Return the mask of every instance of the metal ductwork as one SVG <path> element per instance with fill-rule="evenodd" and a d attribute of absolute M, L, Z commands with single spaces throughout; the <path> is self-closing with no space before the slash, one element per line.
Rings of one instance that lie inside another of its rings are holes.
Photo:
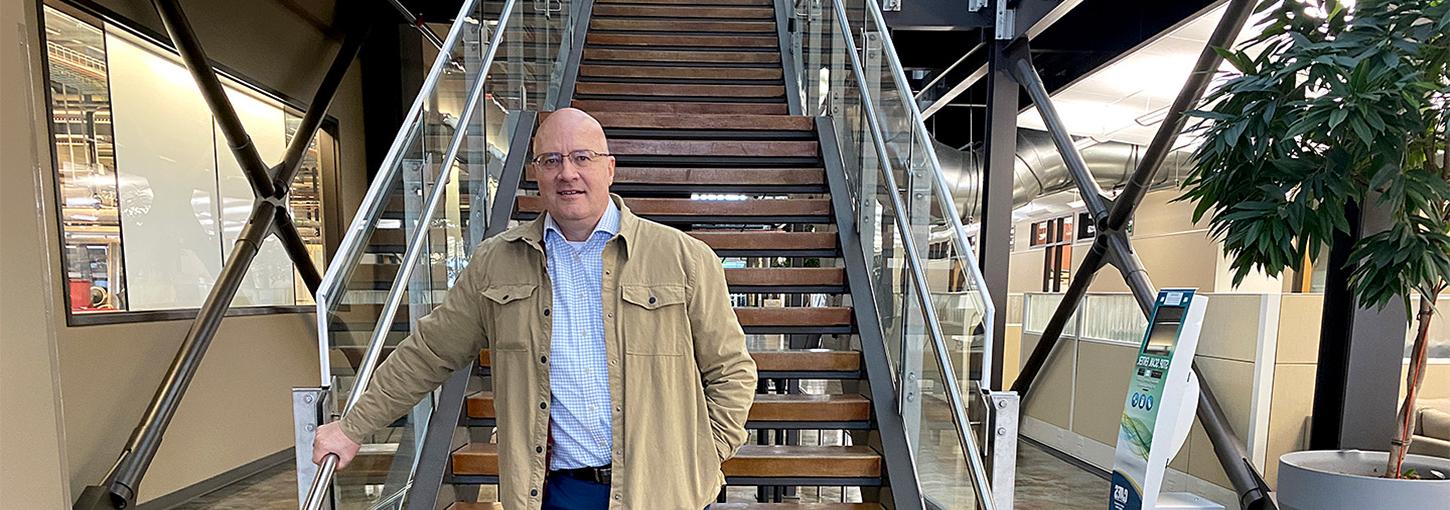
<path fill-rule="evenodd" d="M 1013 186 L 1013 209 L 1025 205 L 1037 198 L 1074 189 L 1065 161 L 1058 152 L 1047 132 L 1029 129 L 1018 129 Z M 979 146 L 958 149 L 933 141 L 941 167 L 948 184 L 954 186 L 954 195 L 965 223 L 969 222 L 978 216 L 981 207 L 982 155 Z M 1139 162 L 1142 146 L 1111 141 L 1094 144 L 1080 150 L 1097 183 L 1105 190 L 1117 189 L 1124 184 Z M 1188 153 L 1177 151 L 1169 155 L 1153 184 L 1154 189 L 1175 185 L 1187 174 Z"/>

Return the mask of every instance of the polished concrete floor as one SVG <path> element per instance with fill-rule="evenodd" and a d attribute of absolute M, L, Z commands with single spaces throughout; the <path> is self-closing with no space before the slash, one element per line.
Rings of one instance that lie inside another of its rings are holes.
<path fill-rule="evenodd" d="M 1034 445 L 1023 443 L 1019 448 L 1016 506 L 1017 510 L 1096 510 L 1104 507 L 1108 482 L 1102 478 L 1052 456 Z M 296 477 L 292 462 L 288 462 L 268 469 L 248 478 L 175 508 L 185 510 L 212 509 L 219 510 L 296 509 Z M 859 492 L 851 488 L 843 496 L 838 488 L 803 491 L 800 496 L 803 501 L 826 501 L 857 500 Z M 727 497 L 732 501 L 752 501 L 756 491 L 750 488 L 731 488 Z M 954 509 L 971 507 L 953 504 L 949 507 Z"/>

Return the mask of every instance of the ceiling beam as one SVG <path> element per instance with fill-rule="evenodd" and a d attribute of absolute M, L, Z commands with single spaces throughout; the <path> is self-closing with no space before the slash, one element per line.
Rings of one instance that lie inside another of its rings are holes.
<path fill-rule="evenodd" d="M 960 31 L 994 27 L 993 17 L 988 9 L 972 12 L 965 8 L 965 0 L 903 0 L 901 10 L 882 13 L 888 27 L 895 30 L 936 31 Z"/>
<path fill-rule="evenodd" d="M 1021 0 L 1015 8 L 1016 33 L 1024 35 L 1029 41 L 1062 18 L 1083 1 L 1081 0 Z M 988 71 L 988 64 L 984 63 L 922 111 L 923 118 L 927 118 L 940 110 L 985 77 Z M 980 13 L 987 13 L 986 8 Z"/>

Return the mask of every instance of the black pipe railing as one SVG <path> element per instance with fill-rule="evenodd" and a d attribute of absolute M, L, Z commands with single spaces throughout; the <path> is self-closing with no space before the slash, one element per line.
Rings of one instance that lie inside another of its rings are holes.
<path fill-rule="evenodd" d="M 73 507 L 77 509 L 125 509 L 134 506 L 141 482 L 160 445 L 169 424 L 175 414 L 253 260 L 268 234 L 277 234 L 311 291 L 315 292 L 321 279 L 286 210 L 287 196 L 305 151 L 318 131 L 324 114 L 361 46 L 369 24 L 361 21 L 354 30 L 349 30 L 280 165 L 274 171 L 265 164 L 246 131 L 185 14 L 176 0 L 153 0 L 154 6 L 216 121 L 254 192 L 254 206 L 247 222 L 150 403 L 118 459 L 101 484 L 86 487 Z"/>

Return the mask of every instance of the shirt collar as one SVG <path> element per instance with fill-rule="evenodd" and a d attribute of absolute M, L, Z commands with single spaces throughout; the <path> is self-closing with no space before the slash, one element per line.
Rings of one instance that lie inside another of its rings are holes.
<path fill-rule="evenodd" d="M 619 208 L 611 198 L 608 203 L 608 207 L 591 234 L 591 238 L 596 234 L 603 233 L 612 238 L 620 232 L 621 218 L 621 213 Z M 563 239 L 567 239 L 558 225 L 553 219 L 551 214 L 546 213 L 544 220 L 544 230 L 546 234 L 551 231 L 558 235 Z"/>

